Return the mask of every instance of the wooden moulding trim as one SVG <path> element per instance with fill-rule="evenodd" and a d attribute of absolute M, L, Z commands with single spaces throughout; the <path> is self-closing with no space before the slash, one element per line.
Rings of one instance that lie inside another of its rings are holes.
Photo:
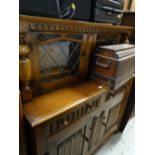
<path fill-rule="evenodd" d="M 45 91 L 56 89 L 60 87 L 60 88 L 66 86 L 66 85 L 74 83 L 79 81 L 80 80 L 79 77 L 75 76 L 71 76 L 73 77 L 66 77 L 62 79 L 55 81 L 48 82 L 44 82 L 40 83 L 39 92 L 41 93 Z M 38 91 L 34 89 L 33 91 L 34 93 Z"/>
<path fill-rule="evenodd" d="M 108 89 L 101 89 L 103 90 L 99 90 L 97 93 L 93 93 L 91 96 L 82 98 L 74 102 L 70 103 L 71 104 L 67 106 L 60 109 L 57 109 L 57 111 L 53 113 L 53 112 L 47 114 L 41 117 L 38 117 L 38 119 L 34 119 L 32 115 L 32 117 L 27 113 L 24 111 L 24 114 L 29 123 L 30 123 L 31 127 L 35 127 L 50 120 L 51 119 L 52 119 L 57 116 L 60 115 L 69 110 L 71 110 L 71 109 L 76 107 L 79 106 L 85 102 L 87 102 L 95 97 L 96 97 L 108 91 Z"/>
<path fill-rule="evenodd" d="M 71 85 L 76 82 L 79 82 L 81 79 L 77 76 L 73 76 L 69 77 L 65 77 L 61 79 L 48 82 L 40 82 L 37 86 L 32 88 L 33 93 L 34 97 L 48 92 L 56 89 L 65 87 L 66 86 Z"/>
<path fill-rule="evenodd" d="M 99 23 L 86 22 L 73 20 L 61 19 L 52 18 L 40 17 L 36 17 L 30 16 L 20 15 L 19 19 L 22 23 L 22 21 L 27 22 L 23 24 L 29 25 L 34 24 L 42 24 L 44 25 L 39 25 L 38 31 L 49 31 L 48 25 L 49 26 L 53 25 L 52 26 L 50 29 L 50 31 L 65 31 L 72 32 L 93 33 L 110 32 L 119 32 L 124 33 L 122 32 L 129 33 L 129 31 L 133 30 L 133 28 L 132 27 L 122 26 L 114 25 Z M 34 25 L 34 29 L 35 31 L 35 27 Z M 44 26 L 44 30 L 43 28 Z"/>
<path fill-rule="evenodd" d="M 42 44 L 47 44 L 52 42 L 63 41 L 65 40 L 70 41 L 81 43 L 84 41 L 82 40 L 75 39 L 73 38 L 61 37 L 62 38 L 49 39 L 45 41 L 39 41 L 40 46 Z"/>

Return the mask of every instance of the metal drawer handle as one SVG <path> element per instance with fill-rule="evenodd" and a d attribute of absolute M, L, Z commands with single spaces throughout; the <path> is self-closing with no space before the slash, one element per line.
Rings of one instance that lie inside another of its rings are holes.
<path fill-rule="evenodd" d="M 98 65 L 105 68 L 109 68 L 110 67 L 111 61 L 108 60 L 107 64 L 103 64 L 99 62 L 100 58 L 98 58 L 96 62 L 96 65 Z"/>

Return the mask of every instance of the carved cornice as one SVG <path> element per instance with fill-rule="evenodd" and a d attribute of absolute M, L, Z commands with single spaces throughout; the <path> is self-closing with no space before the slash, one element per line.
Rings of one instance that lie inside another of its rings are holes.
<path fill-rule="evenodd" d="M 62 33 L 60 32 L 73 33 L 112 33 L 130 33 L 133 29 L 134 28 L 124 26 L 120 26 L 107 24 L 96 23 L 79 21 L 71 20 L 59 19 L 49 18 L 39 17 L 29 16 L 25 16 L 21 15 L 19 19 L 20 21 L 20 32 L 57 32 Z"/>

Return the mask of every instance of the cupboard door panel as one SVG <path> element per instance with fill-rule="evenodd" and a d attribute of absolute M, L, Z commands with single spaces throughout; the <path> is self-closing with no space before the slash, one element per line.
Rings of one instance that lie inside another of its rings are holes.
<path fill-rule="evenodd" d="M 88 127 L 90 123 L 90 119 L 89 116 L 91 115 L 89 115 L 85 117 L 84 118 L 77 121 L 76 122 L 76 123 L 70 125 L 62 130 L 51 136 L 47 136 L 46 141 L 46 149 L 48 153 L 48 155 L 82 155 L 84 144 L 84 142 L 86 130 L 88 130 Z"/>
<path fill-rule="evenodd" d="M 109 112 L 102 111 L 100 115 L 98 116 L 94 116 L 92 121 L 91 132 L 89 144 L 88 148 L 88 152 L 92 152 L 92 150 L 94 150 L 98 144 L 99 144 L 103 137 L 105 132 L 105 123 L 104 123 L 106 119 L 107 115 L 108 117 L 107 113 Z"/>
<path fill-rule="evenodd" d="M 61 155 L 74 155 L 72 154 L 76 155 L 80 155 L 81 154 L 82 134 L 82 129 L 78 131 L 63 141 L 59 144 L 57 146 L 57 151 L 58 153 L 56 154 Z"/>
<path fill-rule="evenodd" d="M 52 142 L 53 143 L 48 144 L 47 149 L 48 155 L 81 155 L 82 150 L 83 136 L 83 129 L 81 129 L 79 130 L 74 133 L 73 133 L 69 136 L 67 138 L 61 139 L 61 137 L 58 138 Z M 59 140 L 60 139 L 62 140 Z"/>
<path fill-rule="evenodd" d="M 110 129 L 116 122 L 117 124 L 120 108 L 121 110 L 121 104 L 122 102 L 118 104 L 117 105 L 110 109 L 109 115 L 106 127 L 106 130 Z"/>

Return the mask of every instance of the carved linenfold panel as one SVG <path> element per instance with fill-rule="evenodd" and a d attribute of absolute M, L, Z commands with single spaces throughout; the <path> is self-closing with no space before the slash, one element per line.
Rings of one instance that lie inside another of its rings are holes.
<path fill-rule="evenodd" d="M 81 155 L 82 149 L 82 129 L 78 131 L 69 137 L 59 144 L 58 143 L 57 150 L 57 155 Z"/>
<path fill-rule="evenodd" d="M 106 125 L 104 123 L 105 116 L 104 115 L 105 112 L 103 111 L 100 115 L 99 117 L 94 117 L 92 124 L 91 131 L 90 143 L 89 144 L 88 151 L 89 151 L 91 150 L 93 145 L 97 145 L 100 141 L 100 138 L 101 140 L 104 134 Z"/>
<path fill-rule="evenodd" d="M 106 128 L 106 130 L 110 129 L 116 122 L 117 124 L 120 109 L 121 107 L 121 103 L 118 104 L 111 109 L 110 110 L 107 123 Z"/>

